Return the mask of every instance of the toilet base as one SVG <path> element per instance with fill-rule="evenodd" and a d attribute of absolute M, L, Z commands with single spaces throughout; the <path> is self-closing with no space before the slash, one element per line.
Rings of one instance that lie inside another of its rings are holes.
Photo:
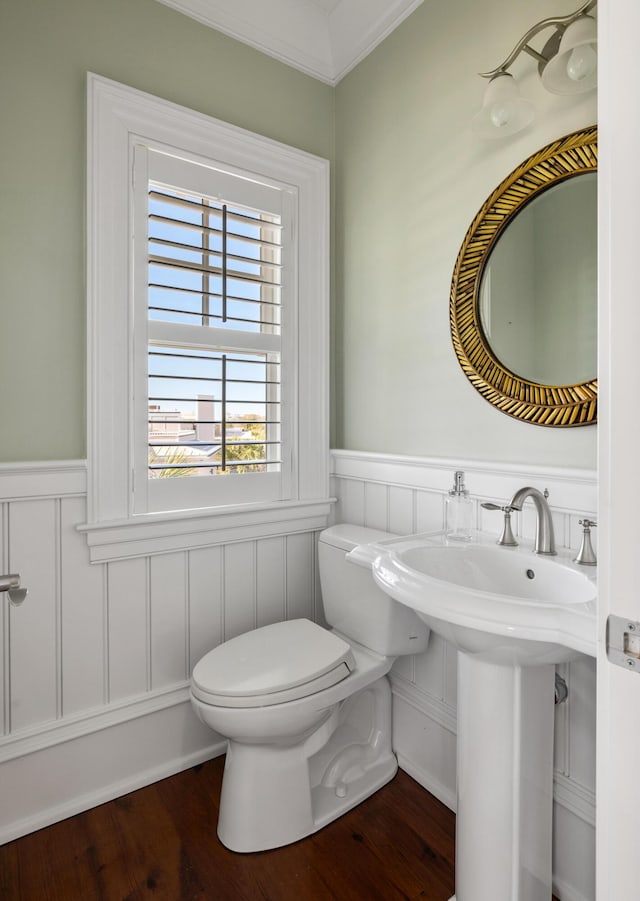
<path fill-rule="evenodd" d="M 231 850 L 245 853 L 270 849 L 291 843 L 315 832 L 360 803 L 392 779 L 397 770 L 397 762 L 391 748 L 391 692 L 387 678 L 383 677 L 336 706 L 322 725 L 301 743 L 288 746 L 243 744 L 229 740 L 220 804 L 218 835 L 222 843 Z"/>

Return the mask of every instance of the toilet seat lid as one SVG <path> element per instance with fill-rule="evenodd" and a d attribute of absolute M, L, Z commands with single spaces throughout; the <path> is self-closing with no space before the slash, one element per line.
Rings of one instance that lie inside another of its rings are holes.
<path fill-rule="evenodd" d="M 306 619 L 298 619 L 276 623 L 250 631 L 225 642 L 206 654 L 195 666 L 192 675 L 192 688 L 197 696 L 227 706 L 252 706 L 251 699 L 262 698 L 261 704 L 277 703 L 310 693 L 299 688 L 320 679 L 320 689 L 341 681 L 356 667 L 350 645 L 338 636 Z"/>

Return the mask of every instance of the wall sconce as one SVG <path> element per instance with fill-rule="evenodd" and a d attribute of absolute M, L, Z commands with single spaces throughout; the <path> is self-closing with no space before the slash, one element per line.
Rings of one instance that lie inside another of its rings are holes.
<path fill-rule="evenodd" d="M 576 11 L 566 16 L 546 18 L 529 29 L 502 64 L 490 72 L 480 73 L 481 77 L 489 79 L 482 108 L 473 119 L 473 130 L 483 137 L 496 138 L 517 133 L 526 127 L 534 117 L 534 104 L 520 95 L 516 81 L 508 70 L 523 51 L 538 61 L 538 71 L 544 88 L 554 94 L 574 94 L 587 92 L 595 88 L 597 81 L 597 32 L 595 19 L 588 14 L 597 6 L 597 0 L 589 0 Z M 529 41 L 546 28 L 554 28 L 553 32 L 540 52 L 530 46 Z"/>

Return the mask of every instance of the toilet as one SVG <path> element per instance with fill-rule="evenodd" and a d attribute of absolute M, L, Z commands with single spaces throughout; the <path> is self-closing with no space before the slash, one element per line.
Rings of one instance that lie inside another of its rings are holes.
<path fill-rule="evenodd" d="M 236 852 L 254 852 L 286 845 L 315 832 L 374 793 L 394 776 L 398 766 L 391 745 L 391 691 L 387 675 L 396 657 L 420 652 L 427 647 L 429 629 L 412 610 L 393 601 L 376 586 L 369 571 L 348 561 L 346 555 L 353 547 L 391 537 L 388 533 L 351 525 L 337 525 L 324 530 L 319 537 L 319 568 L 325 618 L 330 630 L 303 618 L 264 626 L 230 639 L 206 654 L 193 668 L 190 698 L 199 719 L 228 740 L 217 832 L 223 845 Z"/>

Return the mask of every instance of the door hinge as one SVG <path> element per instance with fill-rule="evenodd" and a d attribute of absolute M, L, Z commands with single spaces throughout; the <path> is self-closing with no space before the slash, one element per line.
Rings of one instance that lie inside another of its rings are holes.
<path fill-rule="evenodd" d="M 609 662 L 627 669 L 640 673 L 640 622 L 609 614 L 607 621 L 606 648 Z"/>

